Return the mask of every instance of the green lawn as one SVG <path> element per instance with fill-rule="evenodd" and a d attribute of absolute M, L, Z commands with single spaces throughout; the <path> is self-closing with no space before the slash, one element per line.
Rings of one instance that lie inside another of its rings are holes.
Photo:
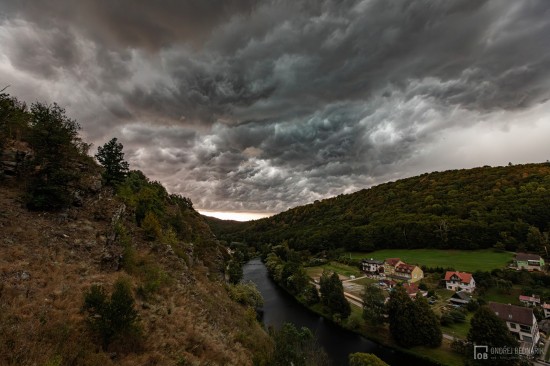
<path fill-rule="evenodd" d="M 442 332 L 462 339 L 466 339 L 470 328 L 470 321 L 473 315 L 473 313 L 468 313 L 466 316 L 466 321 L 463 323 L 455 323 L 449 326 L 441 326 Z"/>
<path fill-rule="evenodd" d="M 519 301 L 519 295 L 521 295 L 521 290 L 520 286 L 514 285 L 510 291 L 510 293 L 503 293 L 494 287 L 487 290 L 481 297 L 487 302 L 491 301 L 496 302 L 507 304 L 518 305 L 522 305 Z"/>
<path fill-rule="evenodd" d="M 411 264 L 424 265 L 428 267 L 451 267 L 456 270 L 473 272 L 477 270 L 490 271 L 497 268 L 504 268 L 508 262 L 512 260 L 514 253 L 510 252 L 497 252 L 490 249 L 470 251 L 462 250 L 415 249 L 387 249 L 367 253 L 359 252 L 349 252 L 345 254 L 346 257 L 350 256 L 355 259 L 370 258 L 381 260 L 388 258 L 397 257 L 406 262 Z"/>

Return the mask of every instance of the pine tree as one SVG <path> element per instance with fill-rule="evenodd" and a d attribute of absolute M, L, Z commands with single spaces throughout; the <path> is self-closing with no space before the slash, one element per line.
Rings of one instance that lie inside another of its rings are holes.
<path fill-rule="evenodd" d="M 27 207 L 36 210 L 57 210 L 68 206 L 71 202 L 71 193 L 68 187 L 79 179 L 79 175 L 73 164 L 74 160 L 82 160 L 89 146 L 82 142 L 78 134 L 80 127 L 75 121 L 68 118 L 65 114 L 65 110 L 56 104 L 50 105 L 39 103 L 34 103 L 30 110 L 31 115 L 28 134 L 28 140 L 35 154 L 33 163 L 37 168 L 34 173 L 28 188 L 27 197 Z"/>
<path fill-rule="evenodd" d="M 441 344 L 442 338 L 442 333 L 440 328 L 438 319 L 429 306 L 425 298 L 419 297 L 413 301 L 406 292 L 403 287 L 399 286 L 392 291 L 388 305 L 388 312 L 390 324 L 390 331 L 393 337 L 398 344 L 404 347 L 411 347 L 421 345 L 432 347 L 437 347 Z"/>
<path fill-rule="evenodd" d="M 442 340 L 442 332 L 439 325 L 440 323 L 437 317 L 430 307 L 427 301 L 424 297 L 418 295 L 414 302 L 414 311 L 415 315 L 414 319 L 415 327 L 417 330 L 417 339 L 419 344 L 431 347 L 440 347 Z"/>
<path fill-rule="evenodd" d="M 138 324 L 138 314 L 134 307 L 135 302 L 131 290 L 129 283 L 123 280 L 118 280 L 115 284 L 114 290 L 109 299 L 104 288 L 98 285 L 93 285 L 89 292 L 85 293 L 83 309 L 88 315 L 87 322 L 90 328 L 101 337 L 104 347 L 107 347 L 116 337 L 121 336 L 128 338 L 132 338 L 139 337 L 140 331 Z"/>
<path fill-rule="evenodd" d="M 351 308 L 349 303 L 344 296 L 343 285 L 339 278 L 337 273 L 333 272 L 329 277 L 328 273 L 324 272 L 321 277 L 320 282 L 320 286 L 321 300 L 322 304 L 326 306 L 333 315 L 337 314 L 343 319 L 347 318 L 351 313 Z"/>
<path fill-rule="evenodd" d="M 123 145 L 117 141 L 117 138 L 113 138 L 109 142 L 102 146 L 98 147 L 98 151 L 95 156 L 99 162 L 105 169 L 103 176 L 104 184 L 112 186 L 121 183 L 125 178 L 129 170 L 129 164 L 124 160 Z"/>
<path fill-rule="evenodd" d="M 411 347 L 417 345 L 416 340 L 416 334 L 417 330 L 414 323 L 415 307 L 413 302 L 403 287 L 397 285 L 391 293 L 388 303 L 388 311 L 390 327 L 390 332 L 395 341 L 401 346 L 406 347 Z"/>
<path fill-rule="evenodd" d="M 371 324 L 376 325 L 382 323 L 384 318 L 385 306 L 385 297 L 383 291 L 377 286 L 372 284 L 367 286 L 366 286 L 362 297 L 363 299 L 363 318 Z"/>

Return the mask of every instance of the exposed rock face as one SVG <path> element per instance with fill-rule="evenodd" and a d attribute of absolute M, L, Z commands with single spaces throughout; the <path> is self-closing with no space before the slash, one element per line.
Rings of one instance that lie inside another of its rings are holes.
<path fill-rule="evenodd" d="M 126 211 L 126 207 L 123 203 L 118 208 L 114 213 L 111 219 L 111 231 L 107 237 L 103 250 L 100 263 L 102 271 L 115 271 L 120 270 L 121 266 L 121 262 L 123 257 L 123 249 L 117 242 L 117 237 L 115 227 L 117 223 L 124 219 L 124 216 Z"/>
<path fill-rule="evenodd" d="M 0 177 L 11 178 L 18 176 L 23 170 L 25 166 L 32 158 L 32 151 L 27 144 L 18 142 L 20 143 L 12 143 L 7 145 L 0 153 Z"/>

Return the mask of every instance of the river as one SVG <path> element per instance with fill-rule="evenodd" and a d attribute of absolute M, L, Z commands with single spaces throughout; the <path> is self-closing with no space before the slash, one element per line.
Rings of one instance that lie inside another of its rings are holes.
<path fill-rule="evenodd" d="M 327 353 L 334 366 L 348 365 L 348 354 L 356 352 L 373 353 L 390 365 L 424 366 L 430 363 L 426 361 L 414 358 L 410 356 L 393 350 L 373 342 L 357 334 L 339 327 L 307 309 L 291 296 L 275 284 L 268 274 L 267 269 L 260 259 L 253 259 L 243 267 L 244 280 L 254 282 L 264 298 L 264 308 L 263 321 L 266 326 L 272 325 L 277 328 L 287 321 L 299 327 L 308 327 L 316 336 L 318 343 Z"/>

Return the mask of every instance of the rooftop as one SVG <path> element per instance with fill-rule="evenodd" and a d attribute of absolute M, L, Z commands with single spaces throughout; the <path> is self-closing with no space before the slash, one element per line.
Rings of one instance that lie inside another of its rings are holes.
<path fill-rule="evenodd" d="M 459 272 L 447 271 L 445 275 L 445 281 L 449 281 L 453 275 L 455 275 L 464 283 L 470 283 L 472 278 L 472 274 L 464 272 Z"/>
<path fill-rule="evenodd" d="M 530 308 L 506 304 L 491 302 L 489 302 L 489 308 L 494 311 L 496 315 L 500 318 L 505 321 L 531 326 L 533 323 L 533 310 Z"/>
<path fill-rule="evenodd" d="M 527 253 L 517 253 L 515 259 L 517 261 L 526 261 L 531 260 L 538 261 L 541 259 L 540 255 L 533 254 Z"/>
<path fill-rule="evenodd" d="M 395 269 L 396 272 L 405 273 L 410 273 L 417 267 L 414 265 L 406 264 L 404 263 L 400 263 Z"/>
<path fill-rule="evenodd" d="M 389 265 L 394 266 L 399 262 L 401 261 L 400 258 L 388 258 L 384 261 Z"/>
<path fill-rule="evenodd" d="M 376 260 L 372 258 L 368 259 L 364 259 L 363 258 L 362 263 L 374 264 L 378 264 L 380 265 L 384 263 L 384 261 L 378 260 Z"/>

